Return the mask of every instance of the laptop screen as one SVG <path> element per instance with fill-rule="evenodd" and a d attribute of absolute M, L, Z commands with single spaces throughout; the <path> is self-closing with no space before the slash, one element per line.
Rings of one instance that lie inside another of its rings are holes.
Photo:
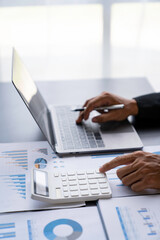
<path fill-rule="evenodd" d="M 33 81 L 25 66 L 24 65 L 21 60 L 15 49 L 13 49 L 12 76 L 12 81 L 15 87 L 31 113 L 33 117 L 39 126 L 41 130 L 46 137 L 50 144 L 52 145 L 51 136 L 50 125 L 48 116 L 49 112 L 48 108 L 45 102 L 36 85 Z"/>

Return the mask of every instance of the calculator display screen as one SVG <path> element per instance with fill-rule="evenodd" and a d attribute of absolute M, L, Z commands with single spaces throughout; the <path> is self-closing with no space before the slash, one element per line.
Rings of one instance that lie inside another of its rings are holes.
<path fill-rule="evenodd" d="M 49 196 L 48 185 L 48 173 L 44 171 L 34 170 L 34 193 L 40 195 L 49 197 L 47 196 Z"/>

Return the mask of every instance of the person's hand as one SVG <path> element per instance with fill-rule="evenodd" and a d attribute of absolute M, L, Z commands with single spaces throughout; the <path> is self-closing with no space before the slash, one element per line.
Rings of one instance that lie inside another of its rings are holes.
<path fill-rule="evenodd" d="M 160 155 L 145 152 L 141 151 L 136 151 L 136 152 L 122 156 L 117 157 L 105 164 L 99 169 L 102 173 L 116 167 L 120 165 L 127 165 L 117 170 L 117 176 L 121 179 L 123 184 L 127 186 L 130 186 L 132 190 L 137 192 L 146 189 L 150 188 L 155 189 L 160 189 Z"/>
<path fill-rule="evenodd" d="M 130 115 L 137 115 L 138 113 L 138 109 L 137 102 L 133 99 L 126 99 L 122 97 L 106 92 L 103 92 L 98 96 L 90 99 L 86 101 L 83 107 L 86 107 L 86 109 L 80 113 L 78 118 L 76 121 L 77 124 L 81 123 L 83 119 L 86 120 L 87 120 L 89 116 L 91 111 L 95 109 L 94 108 L 98 107 L 107 106 L 118 104 L 124 104 L 124 108 L 121 109 L 111 110 L 108 112 L 102 111 L 98 111 L 101 113 L 100 115 L 93 118 L 92 119 L 93 122 L 104 123 L 102 122 L 113 121 L 120 121 L 124 120 Z"/>

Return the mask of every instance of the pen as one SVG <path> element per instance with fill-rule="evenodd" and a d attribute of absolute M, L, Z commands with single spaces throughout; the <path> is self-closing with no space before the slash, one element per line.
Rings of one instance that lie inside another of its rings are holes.
<path fill-rule="evenodd" d="M 115 105 L 101 107 L 98 107 L 93 110 L 111 110 L 120 109 L 124 108 L 124 104 L 119 104 Z M 82 107 L 78 108 L 74 107 L 76 108 L 71 108 L 72 111 L 83 111 L 87 108 L 86 107 Z"/>

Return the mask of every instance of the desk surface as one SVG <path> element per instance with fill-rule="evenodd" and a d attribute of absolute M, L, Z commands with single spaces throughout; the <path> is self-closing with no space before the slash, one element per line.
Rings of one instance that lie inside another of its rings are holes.
<path fill-rule="evenodd" d="M 145 78 L 128 78 L 124 79 L 103 79 L 75 81 L 64 81 L 42 82 L 36 82 L 47 104 L 83 104 L 85 100 L 90 98 L 99 94 L 103 91 L 108 91 L 116 94 L 121 95 L 127 98 L 131 98 L 140 95 L 152 92 L 153 90 L 151 86 Z M 11 83 L 0 83 L 0 142 L 16 142 L 37 141 L 46 140 L 36 124 L 33 119 L 23 102 Z M 160 128 L 136 128 L 143 142 L 144 146 L 151 145 L 156 145 L 160 144 Z"/>

